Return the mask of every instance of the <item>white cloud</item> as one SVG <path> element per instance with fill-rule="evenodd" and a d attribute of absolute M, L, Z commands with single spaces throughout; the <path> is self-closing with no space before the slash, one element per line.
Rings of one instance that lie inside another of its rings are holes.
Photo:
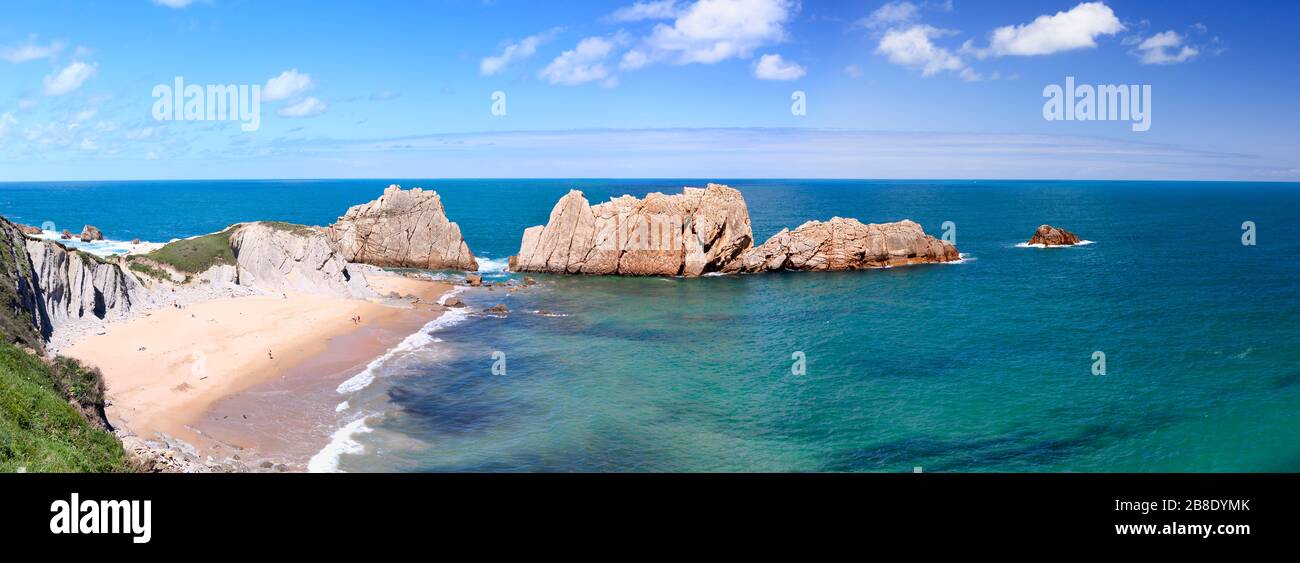
<path fill-rule="evenodd" d="M 627 40 L 621 33 L 610 38 L 598 37 L 590 37 L 582 39 L 574 49 L 565 51 L 539 72 L 539 77 L 553 84 L 573 86 L 599 80 L 607 81 L 611 79 L 611 73 L 605 62 L 615 47 Z M 611 86 L 617 82 L 606 82 Z"/>
<path fill-rule="evenodd" d="M 17 123 L 16 118 L 10 113 L 0 114 L 0 138 L 6 137 L 11 127 Z"/>
<path fill-rule="evenodd" d="M 881 40 L 875 52 L 886 56 L 890 62 L 902 66 L 920 69 L 923 76 L 931 76 L 943 71 L 966 72 L 963 76 L 968 79 L 976 77 L 966 66 L 962 59 L 947 49 L 934 44 L 932 39 L 955 33 L 924 24 L 918 24 L 905 28 L 888 30 Z"/>
<path fill-rule="evenodd" d="M 1180 63 L 1190 60 L 1198 55 L 1199 51 L 1196 47 L 1186 44 L 1186 38 L 1171 30 L 1158 33 L 1142 41 L 1137 47 L 1137 51 L 1143 64 L 1158 65 Z"/>
<path fill-rule="evenodd" d="M 1103 35 L 1113 35 L 1125 29 L 1110 7 L 1101 2 L 1087 2 L 1079 4 L 1070 10 L 1037 17 L 1032 23 L 999 27 L 990 34 L 990 46 L 982 49 L 974 48 L 969 41 L 964 48 L 980 58 L 1011 55 L 1026 56 L 1045 55 L 1063 51 L 1096 47 L 1096 37 Z"/>
<path fill-rule="evenodd" d="M 157 5 L 173 8 L 183 8 L 192 4 L 195 0 L 153 0 L 153 3 Z"/>
<path fill-rule="evenodd" d="M 279 76 L 269 79 L 262 89 L 262 100 L 267 101 L 276 101 L 290 98 L 311 88 L 314 84 L 309 74 L 299 73 L 296 68 L 282 72 Z"/>
<path fill-rule="evenodd" d="M 858 22 L 861 26 L 871 29 L 880 29 L 913 22 L 917 19 L 919 10 L 917 6 L 911 2 L 905 1 L 895 1 L 883 5 L 868 16 Z"/>
<path fill-rule="evenodd" d="M 645 57 L 641 64 L 663 60 L 676 64 L 702 63 L 711 64 L 732 58 L 749 58 L 756 49 L 786 40 L 787 34 L 785 27 L 800 6 L 795 0 L 700 0 L 680 10 L 672 25 L 661 23 L 656 25 L 645 39 L 637 57 Z"/>
<path fill-rule="evenodd" d="M 527 59 L 535 54 L 537 47 L 551 40 L 563 30 L 557 27 L 542 33 L 527 37 L 517 42 L 507 44 L 500 55 L 483 58 L 480 63 L 480 74 L 484 76 L 494 75 L 511 63 Z"/>
<path fill-rule="evenodd" d="M 679 10 L 676 0 L 654 0 L 652 1 L 637 1 L 632 5 L 621 8 L 605 18 L 607 21 L 618 22 L 631 22 L 656 19 L 671 19 L 677 17 Z"/>
<path fill-rule="evenodd" d="M 844 74 L 852 78 L 861 78 L 864 74 L 863 70 L 857 65 L 852 64 L 846 66 L 843 70 Z"/>
<path fill-rule="evenodd" d="M 295 102 L 287 105 L 279 110 L 277 114 L 283 117 L 299 118 L 300 117 L 310 117 L 318 115 L 324 112 L 328 108 L 327 104 L 314 97 L 307 97 Z"/>
<path fill-rule="evenodd" d="M 36 44 L 34 37 L 25 44 L 8 47 L 0 48 L 0 58 L 14 64 L 18 64 L 35 60 L 49 59 L 61 52 L 65 45 L 61 42 L 54 42 L 44 45 Z"/>
<path fill-rule="evenodd" d="M 66 94 L 80 88 L 82 84 L 96 73 L 97 67 L 93 64 L 89 64 L 79 61 L 74 61 L 67 66 L 52 74 L 45 77 L 43 83 L 45 96 L 58 96 Z"/>
<path fill-rule="evenodd" d="M 767 80 L 780 80 L 784 81 L 795 80 L 802 77 L 807 73 L 805 68 L 793 62 L 785 61 L 780 54 L 768 54 L 762 56 L 755 67 L 755 76 L 760 79 Z"/>

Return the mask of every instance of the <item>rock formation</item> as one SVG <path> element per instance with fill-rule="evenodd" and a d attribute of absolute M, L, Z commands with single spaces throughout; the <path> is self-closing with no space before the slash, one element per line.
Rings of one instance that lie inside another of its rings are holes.
<path fill-rule="evenodd" d="M 378 200 L 351 207 L 336 223 L 328 228 L 329 238 L 346 261 L 385 267 L 404 267 L 436 269 L 478 270 L 477 262 L 466 244 L 456 223 L 448 221 L 438 193 L 421 189 L 403 190 L 398 185 L 390 185 Z"/>
<path fill-rule="evenodd" d="M 236 258 L 238 284 L 268 291 L 293 291 L 349 297 L 374 297 L 361 268 L 351 268 L 346 260 L 332 246 L 325 230 L 321 228 L 259 222 L 238 225 L 230 237 L 231 248 Z"/>
<path fill-rule="evenodd" d="M 686 188 L 678 195 L 649 194 L 643 201 L 626 195 L 592 207 L 579 191 L 572 190 L 553 209 L 547 224 L 526 229 L 519 254 L 510 260 L 511 271 L 587 274 L 698 276 L 710 272 L 732 273 L 777 270 L 851 270 L 960 260 L 959 254 L 954 246 L 926 235 L 919 225 L 910 221 L 865 225 L 853 219 L 834 218 L 826 222 L 810 221 L 793 231 L 783 230 L 759 247 L 754 247 L 746 203 L 738 190 L 712 183 L 706 189 Z"/>
<path fill-rule="evenodd" d="M 79 237 L 82 242 L 89 242 L 103 240 L 105 239 L 101 231 L 97 228 L 91 225 L 85 225 Z"/>
<path fill-rule="evenodd" d="M 739 191 L 723 185 L 709 184 L 705 189 L 686 187 L 681 194 L 671 195 L 652 193 L 641 199 L 626 195 L 591 207 L 580 191 L 572 190 L 555 205 L 545 226 L 536 226 L 525 230 L 518 255 L 511 258 L 510 270 L 520 272 L 543 272 L 578 274 L 667 275 L 697 276 L 723 270 L 753 244 L 752 232 L 745 202 Z"/>
<path fill-rule="evenodd" d="M 1071 232 L 1045 224 L 1040 226 L 1028 242 L 1031 245 L 1058 246 L 1066 246 L 1078 244 L 1082 241 L 1077 235 Z"/>
<path fill-rule="evenodd" d="M 69 322 L 90 318 L 105 319 L 126 317 L 141 299 L 143 290 L 138 280 L 113 260 L 98 258 L 86 253 L 69 249 L 56 243 L 26 237 L 21 229 L 0 217 L 0 291 L 7 298 L 0 320 L 0 328 L 11 341 L 18 341 L 40 351 L 40 343 L 49 338 L 55 328 Z M 29 342 L 29 333 L 36 335 L 41 342 Z"/>
<path fill-rule="evenodd" d="M 783 229 L 762 245 L 749 250 L 739 261 L 738 270 L 745 272 L 784 270 L 826 271 L 867 269 L 926 263 L 946 262 L 960 260 L 960 255 L 954 245 L 925 234 L 920 225 L 909 220 L 882 224 L 864 224 L 856 220 L 836 217 L 826 222 L 812 221 L 803 224 L 793 231 Z"/>

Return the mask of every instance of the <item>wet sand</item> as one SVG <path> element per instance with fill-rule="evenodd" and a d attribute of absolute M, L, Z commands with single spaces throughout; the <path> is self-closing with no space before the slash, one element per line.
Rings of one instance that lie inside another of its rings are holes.
<path fill-rule="evenodd" d="M 297 293 L 213 300 L 178 309 L 157 310 L 111 326 L 106 334 L 90 336 L 66 349 L 63 353 L 98 367 L 104 372 L 111 421 L 144 438 L 185 442 L 204 455 L 220 459 L 239 454 L 242 460 L 272 460 L 302 470 L 308 457 L 327 442 L 337 396 L 326 396 L 342 381 L 444 311 L 436 299 L 451 288 L 449 283 L 392 276 L 372 277 L 371 286 L 383 296 L 393 291 L 409 299 L 358 300 Z"/>

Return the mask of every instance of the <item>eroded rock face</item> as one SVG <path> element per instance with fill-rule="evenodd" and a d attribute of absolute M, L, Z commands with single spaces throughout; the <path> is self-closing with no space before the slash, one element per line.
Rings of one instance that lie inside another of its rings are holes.
<path fill-rule="evenodd" d="M 511 270 L 521 272 L 623 275 L 680 275 L 690 277 L 723 270 L 753 244 L 753 239 L 746 204 L 740 192 L 724 185 L 709 184 L 705 189 L 686 187 L 681 194 L 652 193 L 641 199 L 625 195 L 591 207 L 580 191 L 572 190 L 556 204 L 546 225 L 525 229 L 518 255 L 511 258 Z"/>
<path fill-rule="evenodd" d="M 237 278 L 239 284 L 267 291 L 295 291 L 336 296 L 365 298 L 375 296 L 360 267 L 350 268 L 347 260 L 332 246 L 325 230 L 320 228 L 267 223 L 248 223 L 237 226 L 230 238 L 232 250 L 236 257 Z"/>
<path fill-rule="evenodd" d="M 47 338 L 53 330 L 64 323 L 90 317 L 101 319 L 116 319 L 128 317 L 135 305 L 144 299 L 145 290 L 134 276 L 126 272 L 116 260 L 98 260 L 88 255 L 66 249 L 52 242 L 27 239 L 26 248 L 30 263 L 32 282 L 39 298 L 34 311 L 38 327 Z"/>
<path fill-rule="evenodd" d="M 753 272 L 780 270 L 825 271 L 866 269 L 925 263 L 949 262 L 959 260 L 961 256 L 953 245 L 925 234 L 920 225 L 909 220 L 882 224 L 863 224 L 855 219 L 836 218 L 825 222 L 811 221 L 803 224 L 793 231 L 784 229 L 763 244 L 746 252 L 736 265 L 736 271 Z"/>
<path fill-rule="evenodd" d="M 91 225 L 85 225 L 79 237 L 82 242 L 89 242 L 103 240 L 105 239 L 101 231 L 97 228 Z"/>
<path fill-rule="evenodd" d="M 1081 242 L 1081 239 L 1074 233 L 1045 224 L 1040 226 L 1028 242 L 1029 245 L 1061 246 L 1075 245 Z"/>
<path fill-rule="evenodd" d="M 449 221 L 437 192 L 419 189 L 403 190 L 398 185 L 390 185 L 378 200 L 352 207 L 333 225 L 328 228 L 329 238 L 346 261 L 385 267 L 405 267 L 435 269 L 477 270 L 478 265 L 463 238 L 458 225 Z"/>

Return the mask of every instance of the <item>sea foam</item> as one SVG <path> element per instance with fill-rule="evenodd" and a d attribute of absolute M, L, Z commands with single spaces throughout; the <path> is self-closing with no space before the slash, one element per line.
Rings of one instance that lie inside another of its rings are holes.
<path fill-rule="evenodd" d="M 147 253 L 162 247 L 166 243 L 144 242 L 133 244 L 129 241 L 121 241 L 108 239 L 88 242 L 82 242 L 75 232 L 72 239 L 61 239 L 61 232 L 51 231 L 43 231 L 38 235 L 32 235 L 36 238 L 60 243 L 67 247 L 82 251 L 101 257 L 106 257 L 134 253 Z"/>
<path fill-rule="evenodd" d="M 1039 243 L 1040 244 L 1030 244 L 1026 242 L 1017 243 L 1014 247 L 1021 248 L 1036 248 L 1040 249 L 1055 248 L 1067 248 L 1095 244 L 1094 241 L 1086 240 L 1081 240 L 1080 242 L 1070 245 L 1047 245 Z"/>
<path fill-rule="evenodd" d="M 445 312 L 440 316 L 422 327 L 419 331 L 406 337 L 403 341 L 382 355 L 369 362 L 364 370 L 340 384 L 335 390 L 340 394 L 346 394 L 356 392 L 368 386 L 374 381 L 376 371 L 389 360 L 437 341 L 430 333 L 463 322 L 468 316 L 468 312 L 464 309 L 453 309 Z"/>
<path fill-rule="evenodd" d="M 340 428 L 332 434 L 330 442 L 309 460 L 307 468 L 309 472 L 320 473 L 339 472 L 338 465 L 339 457 L 344 454 L 358 454 L 364 452 L 364 446 L 354 439 L 356 435 L 370 432 L 374 430 L 366 425 L 366 418 L 359 418 Z"/>

